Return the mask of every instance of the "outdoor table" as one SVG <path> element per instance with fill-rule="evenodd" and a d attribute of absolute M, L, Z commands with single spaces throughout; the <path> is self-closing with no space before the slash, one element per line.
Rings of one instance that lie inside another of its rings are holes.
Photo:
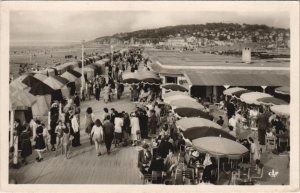
<path fill-rule="evenodd" d="M 250 172 L 251 164 L 245 163 L 240 163 L 239 166 L 240 167 L 239 172 L 239 177 L 241 181 L 246 182 L 250 181 Z"/>
<path fill-rule="evenodd" d="M 281 146 L 282 143 L 286 143 L 288 147 L 289 139 L 289 138 L 288 134 L 277 134 L 276 136 L 278 140 L 278 147 L 282 147 Z"/>
<path fill-rule="evenodd" d="M 195 176 L 193 177 L 196 179 L 200 178 L 202 176 L 200 175 L 199 174 L 199 169 L 202 168 L 204 169 L 204 165 L 202 165 L 198 162 L 194 164 L 191 164 L 190 167 L 193 168 Z"/>

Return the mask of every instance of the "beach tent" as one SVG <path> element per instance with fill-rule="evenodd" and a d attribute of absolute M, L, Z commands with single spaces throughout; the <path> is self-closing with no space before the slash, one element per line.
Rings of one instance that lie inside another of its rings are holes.
<path fill-rule="evenodd" d="M 60 95 L 65 98 L 68 98 L 70 95 L 70 89 L 67 84 L 70 82 L 66 79 L 62 77 L 58 76 L 50 76 L 43 81 L 43 82 L 49 86 L 53 89 L 55 90 L 56 95 L 60 96 Z M 56 97 L 54 98 L 58 98 L 60 97 Z"/>
<path fill-rule="evenodd" d="M 34 77 L 40 80 L 41 81 L 45 80 L 48 76 L 44 74 L 40 73 L 36 73 L 35 75 L 34 73 Z"/>
<path fill-rule="evenodd" d="M 79 93 L 80 93 L 81 83 L 81 79 L 77 77 L 68 71 L 67 71 L 60 76 L 66 79 L 70 82 L 73 82 L 74 87 L 75 85 L 75 90 Z M 72 95 L 72 90 L 71 93 Z"/>
<path fill-rule="evenodd" d="M 89 80 L 93 78 L 95 74 L 95 70 L 91 67 L 84 67 L 83 72 L 84 70 L 84 74 L 85 74 L 87 79 Z M 82 68 L 77 67 L 73 69 L 75 71 L 80 73 L 82 72 Z"/>
<path fill-rule="evenodd" d="M 40 80 L 31 75 L 29 75 L 25 77 L 22 81 L 22 83 L 23 83 L 29 87 L 31 87 L 31 88 L 38 83 L 41 82 Z"/>
<path fill-rule="evenodd" d="M 22 90 L 29 89 L 29 87 L 23 83 L 22 82 L 21 80 L 17 79 L 13 80 L 9 85 L 9 92 L 14 92 L 18 90 Z"/>
<path fill-rule="evenodd" d="M 73 69 L 70 69 L 66 71 L 72 74 L 78 78 L 82 77 L 81 76 L 81 72 L 74 71 Z"/>
<path fill-rule="evenodd" d="M 48 113 L 50 109 L 51 103 L 51 95 L 45 95 L 41 96 L 36 96 L 36 102 L 32 107 L 32 111 L 33 117 L 38 119 L 40 120 L 47 125 L 48 121 Z"/>
<path fill-rule="evenodd" d="M 68 70 L 73 69 L 73 68 L 78 66 L 78 62 L 76 61 L 71 61 L 73 62 L 69 62 L 53 67 L 53 68 L 57 70 L 58 74 L 61 74 Z"/>
<path fill-rule="evenodd" d="M 14 92 L 10 92 L 9 105 L 10 103 L 10 111 L 14 113 L 14 119 L 18 119 L 22 122 L 26 120 L 28 123 L 32 117 L 32 113 L 31 108 L 36 101 L 35 97 L 26 91 L 20 90 L 18 90 Z"/>

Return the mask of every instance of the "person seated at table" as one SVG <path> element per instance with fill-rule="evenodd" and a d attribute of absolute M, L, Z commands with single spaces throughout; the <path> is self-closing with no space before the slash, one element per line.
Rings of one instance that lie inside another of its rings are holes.
<path fill-rule="evenodd" d="M 254 162 L 257 162 L 257 160 L 260 160 L 260 151 L 259 151 L 257 146 L 254 142 L 253 138 L 249 137 L 248 140 L 251 145 L 250 147 L 251 151 L 250 150 L 252 159 Z"/>
<path fill-rule="evenodd" d="M 145 143 L 142 147 L 143 147 L 143 150 L 139 151 L 138 158 L 138 166 L 142 174 L 148 173 L 148 169 L 150 164 L 151 158 L 152 160 L 152 155 L 150 150 L 149 149 L 149 145 Z"/>
<path fill-rule="evenodd" d="M 236 132 L 233 127 L 234 126 L 230 126 L 228 127 L 229 131 L 228 133 L 235 137 L 236 137 Z"/>
<path fill-rule="evenodd" d="M 199 151 L 195 150 L 196 151 L 193 151 L 190 158 L 188 163 L 188 167 L 190 167 L 194 168 L 198 165 L 202 165 L 203 161 L 204 161 L 205 155 L 201 155 L 201 157 Z"/>
<path fill-rule="evenodd" d="M 219 116 L 219 121 L 218 119 L 216 123 L 222 127 L 223 127 L 224 121 L 223 117 L 221 116 Z"/>
<path fill-rule="evenodd" d="M 169 137 L 162 137 L 161 141 L 158 148 L 158 154 L 160 154 L 162 158 L 166 158 L 167 154 L 168 156 L 169 151 L 172 151 L 173 153 L 173 147 L 171 143 L 169 141 Z"/>
<path fill-rule="evenodd" d="M 209 157 L 209 160 L 206 165 L 203 172 L 202 179 L 204 183 L 211 182 L 209 183 L 214 183 L 217 179 L 217 166 L 215 158 L 211 157 Z"/>
<path fill-rule="evenodd" d="M 164 161 L 164 171 L 166 172 L 166 176 L 169 177 L 172 175 L 173 170 L 176 166 L 177 161 L 175 156 L 174 156 L 172 151 L 169 151 L 169 153 Z"/>
<path fill-rule="evenodd" d="M 281 130 L 282 131 L 285 131 L 285 128 L 283 123 L 277 115 L 276 117 L 272 122 L 272 124 L 276 131 L 276 134 L 279 134 Z"/>
<path fill-rule="evenodd" d="M 271 129 L 268 128 L 266 131 L 266 137 L 275 137 L 275 136 Z"/>
<path fill-rule="evenodd" d="M 170 136 L 170 131 L 168 125 L 169 124 L 164 124 L 163 128 L 160 133 L 160 136 L 165 137 L 163 136 L 167 137 Z"/>
<path fill-rule="evenodd" d="M 184 138 L 183 140 L 183 136 L 181 135 L 179 135 L 179 137 L 177 141 L 177 145 L 176 149 L 181 151 L 182 152 L 186 151 L 185 150 L 185 143 L 186 145 Z"/>
<path fill-rule="evenodd" d="M 158 178 L 157 177 L 157 182 L 153 181 L 153 183 L 157 183 L 162 181 L 162 174 L 161 176 L 163 169 L 164 171 L 164 161 L 161 155 L 159 154 L 157 154 L 156 158 L 152 159 L 151 164 L 150 162 L 150 166 L 148 170 L 149 173 L 156 174 Z"/>

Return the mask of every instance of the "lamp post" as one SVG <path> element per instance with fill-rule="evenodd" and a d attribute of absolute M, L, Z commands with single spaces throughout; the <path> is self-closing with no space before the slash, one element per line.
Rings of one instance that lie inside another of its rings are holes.
<path fill-rule="evenodd" d="M 265 88 L 266 90 L 267 86 L 261 86 L 263 90 L 263 93 L 265 93 Z"/>
<path fill-rule="evenodd" d="M 81 98 L 83 98 L 84 84 L 84 42 L 86 41 L 82 40 L 82 45 L 81 43 L 82 49 L 82 59 L 81 72 L 82 76 L 81 74 Z"/>

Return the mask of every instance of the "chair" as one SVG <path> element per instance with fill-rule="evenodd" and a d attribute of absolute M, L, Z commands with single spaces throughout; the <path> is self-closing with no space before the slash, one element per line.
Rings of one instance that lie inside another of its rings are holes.
<path fill-rule="evenodd" d="M 151 184 L 153 180 L 152 178 L 152 174 L 144 174 L 142 180 L 143 178 L 143 184 Z"/>
<path fill-rule="evenodd" d="M 152 183 L 161 184 L 163 180 L 163 178 L 162 171 L 152 171 L 152 176 L 151 174 L 152 178 Z"/>
<path fill-rule="evenodd" d="M 194 175 L 193 170 L 188 168 L 187 170 L 183 170 L 182 173 L 182 179 L 184 183 L 186 178 L 190 180 L 194 180 Z"/>
<path fill-rule="evenodd" d="M 264 174 L 264 166 L 262 165 L 260 166 L 261 170 L 260 174 L 254 174 L 250 176 L 250 181 L 253 181 L 253 179 L 262 179 Z"/>
<path fill-rule="evenodd" d="M 266 137 L 265 141 L 266 139 L 266 150 L 270 150 L 271 151 L 275 149 L 276 149 L 276 137 Z"/>

